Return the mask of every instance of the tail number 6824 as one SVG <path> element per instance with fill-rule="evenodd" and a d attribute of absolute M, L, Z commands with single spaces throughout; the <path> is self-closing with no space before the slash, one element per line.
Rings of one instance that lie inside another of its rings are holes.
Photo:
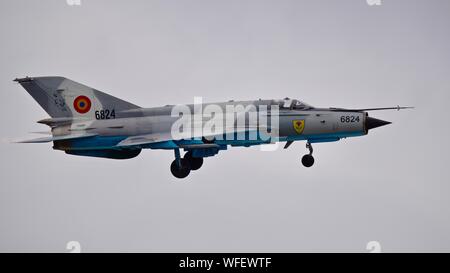
<path fill-rule="evenodd" d="M 95 118 L 98 120 L 113 119 L 117 118 L 116 117 L 114 108 L 113 110 L 105 109 L 106 110 L 101 110 L 95 111 Z"/>

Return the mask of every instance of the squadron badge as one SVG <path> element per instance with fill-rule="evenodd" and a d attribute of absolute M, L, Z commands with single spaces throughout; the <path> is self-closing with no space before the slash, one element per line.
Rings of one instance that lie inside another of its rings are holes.
<path fill-rule="evenodd" d="M 305 126 L 305 120 L 293 120 L 293 124 L 294 130 L 295 130 L 297 134 L 302 134 L 304 130 Z"/>

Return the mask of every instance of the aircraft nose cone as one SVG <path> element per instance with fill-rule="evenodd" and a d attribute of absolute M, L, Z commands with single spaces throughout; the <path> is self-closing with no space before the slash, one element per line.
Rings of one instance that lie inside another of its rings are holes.
<path fill-rule="evenodd" d="M 366 126 L 367 130 L 373 129 L 379 127 L 386 125 L 391 124 L 391 122 L 386 121 L 370 117 L 367 117 L 366 122 Z"/>

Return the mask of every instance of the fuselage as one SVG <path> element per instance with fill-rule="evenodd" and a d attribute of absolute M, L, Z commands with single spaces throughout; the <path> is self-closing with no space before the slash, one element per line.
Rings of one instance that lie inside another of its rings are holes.
<path fill-rule="evenodd" d="M 306 140 L 309 153 L 302 157 L 302 164 L 306 167 L 311 167 L 314 163 L 312 143 L 337 141 L 343 138 L 366 135 L 370 129 L 391 123 L 369 117 L 367 111 L 394 109 L 401 110 L 409 107 L 395 107 L 356 109 L 328 108 L 317 108 L 295 99 L 236 101 L 203 104 L 200 98 L 194 98 L 194 104 L 182 105 L 170 105 L 152 108 L 144 108 L 64 77 L 50 76 L 48 77 L 28 77 L 15 79 L 51 117 L 38 122 L 51 127 L 52 136 L 22 141 L 22 143 L 40 143 L 53 142 L 53 148 L 73 155 L 115 159 L 127 159 L 135 157 L 144 149 L 158 149 L 173 150 L 175 159 L 170 166 L 171 173 L 178 178 L 186 178 L 191 171 L 197 171 L 203 164 L 203 158 L 215 155 L 231 146 L 244 147 L 282 142 L 286 142 L 285 150 L 295 141 Z M 186 152 L 181 156 L 181 149 Z"/>
<path fill-rule="evenodd" d="M 221 120 L 230 127 L 263 128 L 271 135 L 270 140 L 258 136 L 252 138 L 248 135 L 218 138 L 213 141 L 217 144 L 224 146 L 249 146 L 282 141 L 308 140 L 310 143 L 336 141 L 342 138 L 359 136 L 367 134 L 366 122 L 367 114 L 363 112 L 333 110 L 324 108 L 291 109 L 282 105 L 279 100 L 256 100 L 254 101 L 234 101 L 196 105 L 192 104 L 184 106 L 190 111 L 189 118 L 201 121 L 192 126 L 203 128 L 213 120 Z M 71 123 L 54 127 L 52 131 L 54 135 L 64 135 L 76 132 L 87 132 L 97 134 L 94 138 L 55 142 L 54 149 L 67 150 L 114 149 L 118 142 L 131 136 L 164 133 L 171 132 L 175 122 L 181 118 L 174 113 L 175 104 L 161 107 L 151 108 L 144 108 L 116 113 L 116 118 L 100 119 L 74 119 Z M 159 143 L 155 145 L 143 145 L 139 148 L 172 149 L 179 143 L 186 145 L 190 143 L 200 144 L 197 138 L 167 141 L 166 145 Z M 262 123 L 260 116 L 265 116 L 267 121 Z M 279 107 L 276 113 L 271 107 Z M 259 115 L 257 119 L 252 119 L 252 115 Z M 214 107 L 215 112 L 207 109 Z M 297 121 L 300 126 L 295 126 Z"/>

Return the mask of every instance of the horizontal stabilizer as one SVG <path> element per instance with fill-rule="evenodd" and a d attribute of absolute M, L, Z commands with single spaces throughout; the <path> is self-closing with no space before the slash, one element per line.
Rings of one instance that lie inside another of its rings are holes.
<path fill-rule="evenodd" d="M 37 138 L 28 140 L 18 141 L 15 143 L 46 143 L 54 141 L 64 140 L 77 139 L 83 138 L 92 137 L 96 136 L 98 134 L 73 134 L 71 135 L 57 136 L 47 137 Z"/>
<path fill-rule="evenodd" d="M 48 125 L 48 126 L 53 127 L 59 126 L 68 125 L 74 122 L 78 121 L 89 120 L 85 118 L 64 117 L 62 118 L 50 118 L 39 120 L 37 123 Z"/>

